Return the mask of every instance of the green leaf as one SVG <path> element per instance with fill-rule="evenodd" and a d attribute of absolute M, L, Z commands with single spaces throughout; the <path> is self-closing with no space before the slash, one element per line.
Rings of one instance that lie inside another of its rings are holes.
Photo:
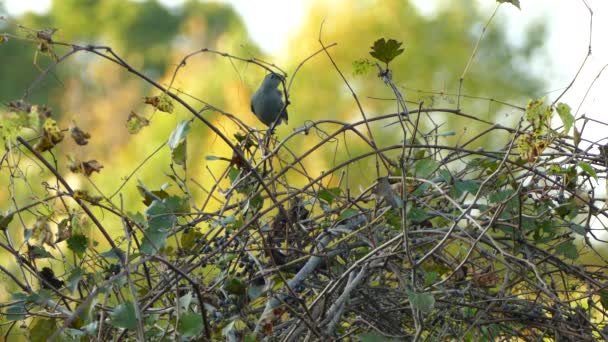
<path fill-rule="evenodd" d="M 439 173 L 440 177 L 446 182 L 444 183 L 450 184 L 452 181 L 452 177 L 450 171 L 446 169 L 443 169 L 439 171 Z"/>
<path fill-rule="evenodd" d="M 143 227 L 144 226 L 147 224 L 146 220 L 143 214 L 139 212 L 134 212 L 136 213 L 129 212 L 128 215 L 129 218 L 135 223 Z"/>
<path fill-rule="evenodd" d="M 88 239 L 85 235 L 79 234 L 73 234 L 67 241 L 67 243 L 68 249 L 72 250 L 77 255 L 81 256 L 85 253 L 87 248 L 88 248 Z"/>
<path fill-rule="evenodd" d="M 67 288 L 69 289 L 70 293 L 73 293 L 77 287 L 80 280 L 84 274 L 84 270 L 79 267 L 75 267 L 72 271 L 67 279 L 66 278 L 67 284 Z"/>
<path fill-rule="evenodd" d="M 183 140 L 176 148 L 171 150 L 171 154 L 172 160 L 175 164 L 180 165 L 185 165 L 187 157 L 187 141 Z"/>
<path fill-rule="evenodd" d="M 225 227 L 231 224 L 236 222 L 237 220 L 236 216 L 232 215 L 229 215 L 217 221 L 217 223 L 223 227 Z"/>
<path fill-rule="evenodd" d="M 167 207 L 172 213 L 177 214 L 188 214 L 190 210 L 190 206 L 189 199 L 185 197 L 174 196 L 170 196 L 163 201 Z"/>
<path fill-rule="evenodd" d="M 96 336 L 98 331 L 98 322 L 96 321 L 94 322 L 92 322 L 81 327 L 81 331 L 85 332 L 86 335 L 91 336 Z"/>
<path fill-rule="evenodd" d="M 608 310 L 608 289 L 604 288 L 605 289 L 600 290 L 598 294 L 599 294 L 600 298 L 600 302 L 606 311 L 607 308 Z"/>
<path fill-rule="evenodd" d="M 381 38 L 374 42 L 374 44 L 371 48 L 370 55 L 375 58 L 387 64 L 391 62 L 394 58 L 403 53 L 404 49 L 400 48 L 403 42 L 399 42 L 393 39 L 385 40 L 385 38 Z"/>
<path fill-rule="evenodd" d="M 27 242 L 31 238 L 33 234 L 33 230 L 31 229 L 26 228 L 25 230 L 24 228 L 24 232 L 23 234 L 24 238 L 24 242 Z"/>
<path fill-rule="evenodd" d="M 378 333 L 372 332 L 367 333 L 361 334 L 357 336 L 360 341 L 363 342 L 393 342 L 398 340 L 388 338 Z"/>
<path fill-rule="evenodd" d="M 127 119 L 126 126 L 129 133 L 130 134 L 135 134 L 139 132 L 142 128 L 149 125 L 149 120 L 141 116 L 140 116 L 133 112 L 132 111 Z"/>
<path fill-rule="evenodd" d="M 178 123 L 176 127 L 171 134 L 169 138 L 167 143 L 170 149 L 174 149 L 178 147 L 181 142 L 186 138 L 186 136 L 190 129 L 189 120 L 183 120 Z"/>
<path fill-rule="evenodd" d="M 247 290 L 247 293 L 250 301 L 252 301 L 260 297 L 264 292 L 265 285 L 250 285 Z"/>
<path fill-rule="evenodd" d="M 350 218 L 359 214 L 359 211 L 355 209 L 351 208 L 348 208 L 340 213 L 339 218 L 341 220 Z"/>
<path fill-rule="evenodd" d="M 31 342 L 46 342 L 49 337 L 54 333 L 57 327 L 55 319 L 37 319 L 33 325 L 29 330 L 29 337 Z"/>
<path fill-rule="evenodd" d="M 249 201 L 249 204 L 251 208 L 255 212 L 259 211 L 263 206 L 264 202 L 264 198 L 259 194 L 255 196 Z"/>
<path fill-rule="evenodd" d="M 229 277 L 225 280 L 224 285 L 224 289 L 230 294 L 240 295 L 244 295 L 246 292 L 246 284 L 240 279 L 236 277 Z"/>
<path fill-rule="evenodd" d="M 237 180 L 240 173 L 240 171 L 238 168 L 234 167 L 233 167 L 229 170 L 228 175 L 232 185 L 236 180 Z"/>
<path fill-rule="evenodd" d="M 513 190 L 506 190 L 502 191 L 498 191 L 490 193 L 489 198 L 490 203 L 500 203 L 504 201 L 508 198 L 512 196 L 513 196 L 514 192 Z"/>
<path fill-rule="evenodd" d="M 572 240 L 562 242 L 555 247 L 556 252 L 563 255 L 568 258 L 573 260 L 577 258 L 579 255 L 577 249 Z"/>
<path fill-rule="evenodd" d="M 454 183 L 454 188 L 456 196 L 454 197 L 459 197 L 466 192 L 470 193 L 471 194 L 476 194 L 479 189 L 480 186 L 478 181 L 472 180 L 467 180 L 463 181 L 459 180 L 455 180 Z"/>
<path fill-rule="evenodd" d="M 428 286 L 432 285 L 433 283 L 439 279 L 439 274 L 436 272 L 435 272 L 429 271 L 431 272 L 426 272 L 424 273 L 424 277 L 425 285 Z"/>
<path fill-rule="evenodd" d="M 425 221 L 429 216 L 428 212 L 425 210 L 421 208 L 414 207 L 409 210 L 408 209 L 407 216 L 405 216 L 413 222 L 417 223 Z"/>
<path fill-rule="evenodd" d="M 86 333 L 80 330 L 71 328 L 67 328 L 63 330 L 66 332 L 64 333 L 70 337 L 78 341 L 80 337 L 84 337 L 86 334 Z"/>
<path fill-rule="evenodd" d="M 418 160 L 415 164 L 414 168 L 416 177 L 426 179 L 436 171 L 438 166 L 438 162 L 434 160 L 430 159 L 421 159 L 423 160 Z"/>
<path fill-rule="evenodd" d="M 114 259 L 125 261 L 125 252 L 118 248 L 113 248 L 109 250 L 101 253 L 99 255 L 105 258 Z"/>
<path fill-rule="evenodd" d="M 417 293 L 409 290 L 408 294 L 408 298 L 411 304 L 414 308 L 423 312 L 427 313 L 433 310 L 435 302 L 434 296 L 430 293 Z"/>
<path fill-rule="evenodd" d="M 39 259 L 52 257 L 52 255 L 45 249 L 41 247 L 37 246 L 31 246 L 28 252 L 31 257 L 35 259 Z"/>
<path fill-rule="evenodd" d="M 137 322 L 134 305 L 131 301 L 126 301 L 126 302 L 117 306 L 110 314 L 111 318 L 112 318 L 111 323 L 115 327 L 127 329 L 135 329 L 137 326 Z"/>
<path fill-rule="evenodd" d="M 194 247 L 197 240 L 202 238 L 204 235 L 200 232 L 198 230 L 190 229 L 189 231 L 182 233 L 181 237 L 180 238 L 180 243 L 182 247 L 186 250 L 190 250 Z"/>
<path fill-rule="evenodd" d="M 393 208 L 395 209 L 390 209 L 387 214 L 386 219 L 387 222 L 392 229 L 399 230 L 401 229 L 401 224 L 402 224 L 400 212 L 397 208 Z"/>
<path fill-rule="evenodd" d="M 580 162 L 576 165 L 580 168 L 585 172 L 591 176 L 597 181 L 598 180 L 597 175 L 595 171 L 591 165 L 586 162 Z"/>
<path fill-rule="evenodd" d="M 576 233 L 583 236 L 586 234 L 586 230 L 584 226 L 571 222 L 568 225 L 571 230 Z"/>
<path fill-rule="evenodd" d="M 509 3 L 521 10 L 520 3 L 520 1 L 518 0 L 497 0 L 497 2 L 502 3 Z"/>
<path fill-rule="evenodd" d="M 556 214 L 557 214 L 563 219 L 568 217 L 570 218 L 574 218 L 577 214 L 578 216 L 578 209 L 575 198 L 569 198 L 568 201 L 563 204 L 560 205 L 554 209 Z"/>
<path fill-rule="evenodd" d="M 191 291 L 188 291 L 187 293 L 180 297 L 179 296 L 178 303 L 179 307 L 181 311 L 187 311 L 192 301 L 193 296 Z"/>
<path fill-rule="evenodd" d="M 144 199 L 143 203 L 147 206 L 148 206 L 155 200 L 161 200 L 169 196 L 169 194 L 162 188 L 159 190 L 150 190 L 145 186 L 141 180 L 138 180 L 137 190 Z"/>
<path fill-rule="evenodd" d="M 42 289 L 37 292 L 34 292 L 27 296 L 26 301 L 26 303 L 34 303 L 40 305 L 47 305 L 50 299 L 51 301 L 52 297 L 52 293 L 50 290 L 46 289 Z"/>
<path fill-rule="evenodd" d="M 7 308 L 5 312 L 6 319 L 9 321 L 17 321 L 25 319 L 25 316 L 27 312 L 23 301 L 12 305 Z"/>
<path fill-rule="evenodd" d="M 14 216 L 13 214 L 10 214 L 5 216 L 1 215 L 0 216 L 0 230 L 6 230 L 8 227 Z"/>
<path fill-rule="evenodd" d="M 226 337 L 228 340 L 228 337 L 237 333 L 239 334 L 247 328 L 247 325 L 242 320 L 238 319 L 236 319 L 227 324 L 222 330 L 222 335 Z"/>
<path fill-rule="evenodd" d="M 571 114 L 571 110 L 570 106 L 564 103 L 559 103 L 556 109 L 564 125 L 564 129 L 563 133 L 567 135 L 570 129 L 573 125 L 575 120 L 573 115 Z"/>
<path fill-rule="evenodd" d="M 361 75 L 368 74 L 372 69 L 374 65 L 372 62 L 366 59 L 359 59 L 352 62 L 353 74 L 354 75 Z"/>
<path fill-rule="evenodd" d="M 233 260 L 237 258 L 237 254 L 233 253 L 223 253 L 220 257 L 217 263 L 218 266 L 223 267 L 225 266 Z"/>
<path fill-rule="evenodd" d="M 182 337 L 193 337 L 198 335 L 202 332 L 203 324 L 202 315 L 193 313 L 188 313 L 180 316 L 178 326 L 178 330 Z"/>
<path fill-rule="evenodd" d="M 190 123 L 188 120 L 184 120 L 178 123 L 178 124 L 171 134 L 169 138 L 167 143 L 171 151 L 172 159 L 176 164 L 180 165 L 184 165 L 186 160 L 186 150 L 187 152 L 186 136 L 190 129 Z"/>
<path fill-rule="evenodd" d="M 424 182 L 426 183 L 422 183 L 413 191 L 411 193 L 412 196 L 417 197 L 423 195 L 426 191 L 430 189 L 432 185 L 430 183 Z M 401 201 L 401 199 L 398 195 L 397 198 L 398 196 Z"/>
<path fill-rule="evenodd" d="M 339 196 L 341 192 L 340 188 L 335 187 L 333 188 L 325 189 L 325 188 L 319 191 L 318 197 L 319 199 L 324 201 L 329 204 L 330 204 Z"/>
<path fill-rule="evenodd" d="M 157 339 L 162 336 L 165 335 L 165 331 L 159 327 L 155 325 L 154 325 L 150 327 L 146 327 L 147 329 L 145 332 L 145 336 L 147 339 L 145 340 L 153 340 L 158 341 L 158 340 L 162 341 L 162 339 Z"/>
<path fill-rule="evenodd" d="M 149 255 L 156 254 L 159 250 L 165 246 L 167 238 L 176 221 L 176 217 L 173 210 L 171 210 L 164 200 L 162 202 L 155 199 L 145 212 L 148 222 L 148 226 L 144 233 L 144 239 L 140 249 L 142 253 Z"/>
<path fill-rule="evenodd" d="M 258 342 L 262 341 L 256 334 L 252 333 L 245 335 L 243 342 Z"/>

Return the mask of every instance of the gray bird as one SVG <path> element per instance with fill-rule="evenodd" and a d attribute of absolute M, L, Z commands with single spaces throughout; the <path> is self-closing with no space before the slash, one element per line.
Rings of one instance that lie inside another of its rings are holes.
<path fill-rule="evenodd" d="M 278 120 L 277 125 L 281 124 L 284 121 L 287 125 L 288 119 L 288 114 L 286 109 L 284 109 L 284 105 L 282 93 L 278 88 L 284 78 L 280 75 L 275 73 L 269 73 L 264 79 L 258 90 L 253 95 L 251 98 L 251 111 L 255 114 L 258 119 L 268 126 L 271 126 L 274 121 L 280 116 Z"/>

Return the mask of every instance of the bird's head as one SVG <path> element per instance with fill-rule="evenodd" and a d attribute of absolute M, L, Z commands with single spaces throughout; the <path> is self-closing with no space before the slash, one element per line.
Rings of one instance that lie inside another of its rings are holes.
<path fill-rule="evenodd" d="M 265 80 L 264 78 L 263 85 L 264 87 L 273 88 L 278 88 L 278 87 L 284 79 L 284 77 L 279 74 L 275 73 L 271 73 L 267 75 L 266 74 Z"/>

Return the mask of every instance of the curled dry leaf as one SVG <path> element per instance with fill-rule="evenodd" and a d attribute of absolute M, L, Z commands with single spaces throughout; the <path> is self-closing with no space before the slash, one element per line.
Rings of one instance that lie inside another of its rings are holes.
<path fill-rule="evenodd" d="M 96 160 L 91 160 L 83 162 L 76 159 L 70 159 L 70 163 L 69 163 L 68 167 L 72 172 L 77 173 L 83 173 L 86 177 L 90 176 L 94 172 L 99 172 L 104 166 Z"/>
<path fill-rule="evenodd" d="M 78 199 L 86 201 L 90 203 L 95 204 L 99 203 L 103 198 L 100 196 L 93 196 L 88 193 L 88 191 L 82 190 L 76 190 L 73 195 L 74 199 Z"/>
<path fill-rule="evenodd" d="M 36 37 L 41 40 L 48 42 L 52 42 L 52 35 L 58 30 L 55 28 L 46 28 L 36 32 Z"/>
<path fill-rule="evenodd" d="M 78 127 L 74 126 L 70 128 L 70 132 L 71 136 L 75 142 L 79 145 L 87 145 L 88 143 L 88 138 L 89 140 L 91 136 L 89 133 L 85 132 Z"/>
<path fill-rule="evenodd" d="M 49 224 L 47 218 L 38 218 L 36 222 L 33 227 L 32 237 L 42 246 L 42 245 L 46 244 L 54 248 L 53 235 Z"/>
<path fill-rule="evenodd" d="M 16 100 L 18 101 L 12 101 L 8 103 L 8 108 L 9 112 L 29 112 L 32 107 L 32 105 L 26 102 L 21 100 Z"/>
<path fill-rule="evenodd" d="M 71 231 L 70 220 L 66 218 L 61 221 L 58 225 L 58 231 L 57 231 L 55 243 L 58 243 L 66 240 L 71 237 Z"/>

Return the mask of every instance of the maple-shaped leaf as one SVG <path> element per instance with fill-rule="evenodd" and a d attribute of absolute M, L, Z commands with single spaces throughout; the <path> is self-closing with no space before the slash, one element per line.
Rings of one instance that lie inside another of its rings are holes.
<path fill-rule="evenodd" d="M 387 64 L 391 62 L 394 58 L 403 53 L 404 49 L 400 48 L 403 42 L 399 42 L 393 39 L 385 40 L 385 38 L 381 38 L 374 42 L 374 44 L 371 48 L 370 55 L 375 58 Z"/>
<path fill-rule="evenodd" d="M 520 2 L 519 0 L 497 0 L 497 2 L 502 3 L 509 3 L 516 7 L 521 11 Z"/>

